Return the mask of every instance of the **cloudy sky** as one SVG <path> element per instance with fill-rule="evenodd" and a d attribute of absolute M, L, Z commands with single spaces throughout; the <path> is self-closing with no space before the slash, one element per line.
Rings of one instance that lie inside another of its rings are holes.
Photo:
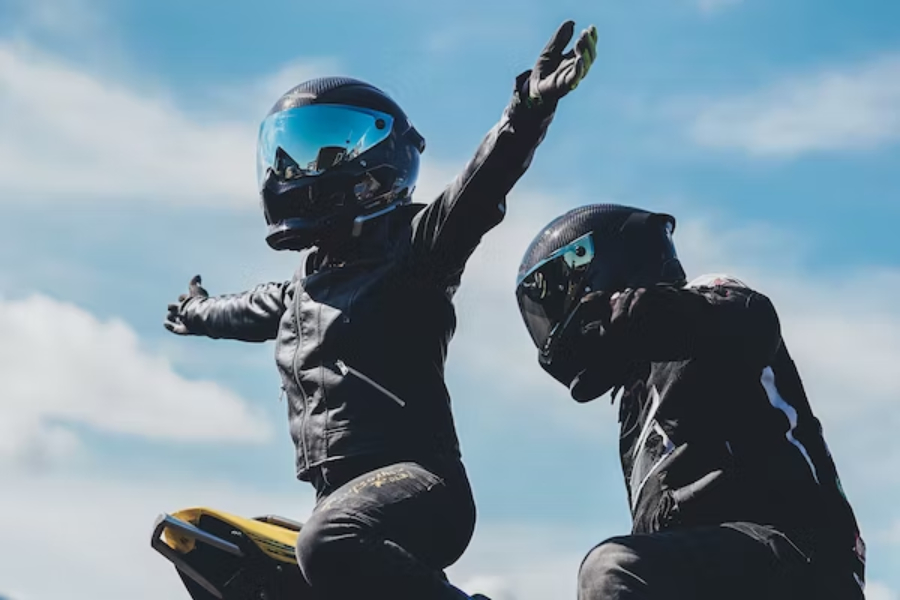
<path fill-rule="evenodd" d="M 605 401 L 579 406 L 539 370 L 512 295 L 517 261 L 533 234 L 554 215 L 584 202 L 613 201 L 673 212 L 680 218 L 676 239 L 688 272 L 729 271 L 772 296 L 869 544 L 870 600 L 900 599 L 900 401 L 896 376 L 900 360 L 900 168 L 900 3 L 885 1 L 757 0 L 515 1 L 250 2 L 97 0 L 3 0 L 0 4 L 0 497 L 0 594 L 13 600 L 185 598 L 173 569 L 149 548 L 149 530 L 157 513 L 200 503 L 247 515 L 275 512 L 303 520 L 311 507 L 311 489 L 297 482 L 271 345 L 177 338 L 161 328 L 165 307 L 200 272 L 211 294 L 240 291 L 256 283 L 289 278 L 298 257 L 268 250 L 254 185 L 255 128 L 273 101 L 295 83 L 319 74 L 344 74 L 372 81 L 397 98 L 429 141 L 418 200 L 430 200 L 462 165 L 503 110 L 514 83 L 563 19 L 599 26 L 599 57 L 587 81 L 562 104 L 549 136 L 510 199 L 509 217 L 475 252 L 458 298 L 460 325 L 449 363 L 449 383 L 481 516 L 473 545 L 449 575 L 462 586 L 507 600 L 573 597 L 578 562 L 594 543 L 630 528 L 616 452 L 616 411 Z"/>

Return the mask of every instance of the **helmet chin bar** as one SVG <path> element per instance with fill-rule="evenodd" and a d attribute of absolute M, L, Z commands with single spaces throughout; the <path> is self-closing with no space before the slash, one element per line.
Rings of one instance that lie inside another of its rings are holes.
<path fill-rule="evenodd" d="M 313 224 L 308 221 L 300 219 L 282 221 L 279 227 L 271 227 L 267 240 L 270 247 L 275 250 L 288 250 L 301 251 L 321 244 L 321 242 L 313 232 L 323 233 L 331 230 L 336 226 L 345 232 L 349 229 L 349 239 L 360 238 L 367 224 L 388 214 L 409 203 L 409 197 L 404 200 L 397 201 L 376 211 L 353 218 L 351 225 L 347 216 L 335 215 L 319 219 L 317 223 Z M 347 233 L 331 232 L 339 237 Z M 291 221 L 294 221 L 293 227 Z"/>
<path fill-rule="evenodd" d="M 379 210 L 372 213 L 357 216 L 353 221 L 353 225 L 351 233 L 351 237 L 356 238 L 360 236 L 365 225 L 368 222 L 386 215 L 405 204 L 402 202 L 395 202 Z"/>
<path fill-rule="evenodd" d="M 321 233 L 330 230 L 340 218 L 339 216 L 329 216 L 316 219 L 306 219 L 302 218 L 286 219 L 270 226 L 266 241 L 272 249 L 279 251 L 285 250 L 300 251 L 308 249 L 319 244 Z"/>
<path fill-rule="evenodd" d="M 308 249 L 314 245 L 309 236 L 304 236 L 295 230 L 287 229 L 283 229 L 270 233 L 266 238 L 267 243 L 273 250 L 280 251 L 300 251 Z"/>

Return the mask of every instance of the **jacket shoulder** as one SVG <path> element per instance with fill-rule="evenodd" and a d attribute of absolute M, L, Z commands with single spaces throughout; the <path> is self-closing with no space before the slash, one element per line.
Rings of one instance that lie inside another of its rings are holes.
<path fill-rule="evenodd" d="M 686 288 L 711 288 L 724 286 L 742 288 L 742 289 L 751 290 L 750 286 L 736 277 L 729 274 L 721 273 L 708 273 L 695 278 L 686 284 Z"/>
<path fill-rule="evenodd" d="M 715 301 L 737 302 L 744 302 L 746 307 L 761 313 L 771 315 L 777 319 L 777 311 L 770 297 L 747 284 L 742 280 L 732 275 L 723 273 L 708 273 L 695 278 L 685 285 L 685 289 L 691 289 Z"/>

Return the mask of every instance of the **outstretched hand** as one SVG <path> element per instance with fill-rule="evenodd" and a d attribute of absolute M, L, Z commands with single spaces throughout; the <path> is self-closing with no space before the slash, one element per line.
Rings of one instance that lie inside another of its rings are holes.
<path fill-rule="evenodd" d="M 541 53 L 532 71 L 529 81 L 529 99 L 536 104 L 558 100 L 576 88 L 589 71 L 596 57 L 597 31 L 593 25 L 583 31 L 572 49 L 566 53 L 562 52 L 574 35 L 574 21 L 569 20 L 562 24 Z"/>
<path fill-rule="evenodd" d="M 189 281 L 189 290 L 187 294 L 182 294 L 178 297 L 178 301 L 168 305 L 168 313 L 164 322 L 164 327 L 168 330 L 179 335 L 189 335 L 190 332 L 182 321 L 180 313 L 180 307 L 185 300 L 191 297 L 196 297 L 207 298 L 210 294 L 201 286 L 201 275 L 196 275 Z"/>

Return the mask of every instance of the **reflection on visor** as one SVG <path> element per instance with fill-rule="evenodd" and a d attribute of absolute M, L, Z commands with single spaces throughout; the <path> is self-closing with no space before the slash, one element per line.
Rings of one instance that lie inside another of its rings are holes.
<path fill-rule="evenodd" d="M 518 280 L 517 295 L 527 327 L 536 345 L 542 347 L 554 329 L 566 315 L 580 296 L 582 289 L 585 275 L 595 255 L 591 234 L 587 234 L 558 250 L 536 265 Z"/>
<path fill-rule="evenodd" d="M 291 176 L 300 177 L 321 174 L 325 169 L 352 160 L 389 137 L 393 124 L 393 117 L 385 113 L 367 109 L 338 105 L 310 105 L 287 110 L 270 116 L 262 124 L 259 131 L 257 165 L 258 185 L 262 187 L 269 167 L 282 174 L 291 166 Z"/>

